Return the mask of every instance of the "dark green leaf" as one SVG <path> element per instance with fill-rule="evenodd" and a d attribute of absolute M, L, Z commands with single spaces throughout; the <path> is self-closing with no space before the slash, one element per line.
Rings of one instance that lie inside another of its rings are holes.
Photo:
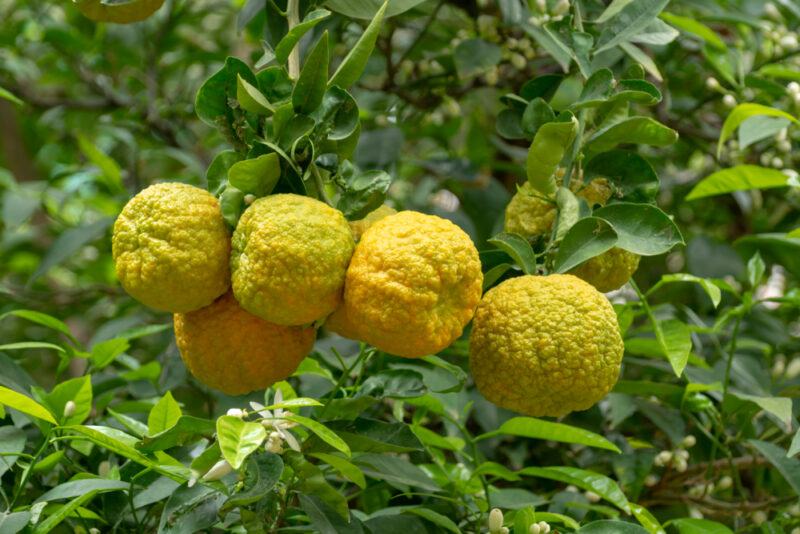
<path fill-rule="evenodd" d="M 467 79 L 483 73 L 495 66 L 501 61 L 501 47 L 478 38 L 474 39 L 468 39 L 460 42 L 454 51 L 454 60 L 456 69 L 461 79 Z"/>
<path fill-rule="evenodd" d="M 588 144 L 594 152 L 601 152 L 610 150 L 621 144 L 641 144 L 661 147 L 670 145 L 677 141 L 678 135 L 676 131 L 649 117 L 636 116 L 612 124 L 595 132 L 588 140 Z"/>
<path fill-rule="evenodd" d="M 245 194 L 253 194 L 259 197 L 267 195 L 273 190 L 279 180 L 281 171 L 277 153 L 270 153 L 259 156 L 254 159 L 247 159 L 235 163 L 228 169 L 228 182 L 238 190 Z"/>
<path fill-rule="evenodd" d="M 610 223 L 618 237 L 617 246 L 639 255 L 648 256 L 662 254 L 672 249 L 675 245 L 684 244 L 683 237 L 675 224 L 670 217 L 657 207 L 649 204 L 642 204 L 625 202 L 612 204 L 595 210 L 593 215 Z"/>
<path fill-rule="evenodd" d="M 374 49 L 389 2 L 386 0 L 377 11 L 372 11 L 374 16 L 362 35 L 339 65 L 329 82 L 330 86 L 336 85 L 346 89 L 356 83 L 361 76 Z M 364 1 L 372 2 L 368 0 L 328 0 L 328 5 L 333 9 L 341 12 L 342 4 L 359 2 L 363 5 Z M 393 0 L 397 3 L 413 1 L 411 0 Z M 339 4 L 338 8 L 333 4 Z"/>
<path fill-rule="evenodd" d="M 780 447 L 769 442 L 752 439 L 747 441 L 775 467 L 780 474 L 785 478 L 796 494 L 800 495 L 800 461 L 794 458 L 788 457 L 786 451 Z"/>
<path fill-rule="evenodd" d="M 635 152 L 620 150 L 599 153 L 587 163 L 584 172 L 587 180 L 602 177 L 609 179 L 620 192 L 623 199 L 634 201 L 650 201 L 654 199 L 659 189 L 659 179 L 652 167 L 644 158 Z"/>
<path fill-rule="evenodd" d="M 318 24 L 330 16 L 331 12 L 325 9 L 316 9 L 306 14 L 301 22 L 292 28 L 280 41 L 275 47 L 274 52 L 276 60 L 280 63 L 285 63 L 294 47 L 307 32 L 312 29 Z"/>
<path fill-rule="evenodd" d="M 292 103 L 294 110 L 298 113 L 309 114 L 318 108 L 322 102 L 327 86 L 329 56 L 328 43 L 328 34 L 326 30 L 306 58 L 292 94 Z"/>
<path fill-rule="evenodd" d="M 536 274 L 536 257 L 529 242 L 521 236 L 504 232 L 498 234 L 487 241 L 508 254 L 526 274 Z"/>
<path fill-rule="evenodd" d="M 228 498 L 223 507 L 223 511 L 230 510 L 237 507 L 250 505 L 257 502 L 266 496 L 280 479 L 284 466 L 283 462 L 280 456 L 276 454 L 266 452 L 248 458 L 246 465 L 246 471 L 243 483 L 242 489 Z"/>
<path fill-rule="evenodd" d="M 596 217 L 586 217 L 576 222 L 565 235 L 559 246 L 554 265 L 556 272 L 563 273 L 568 271 L 591 258 L 603 253 L 615 246 L 618 239 L 617 234 L 611 224 L 604 220 Z"/>
<path fill-rule="evenodd" d="M 235 57 L 228 57 L 223 67 L 216 73 L 206 80 L 197 93 L 195 108 L 197 114 L 203 121 L 212 126 L 218 126 L 221 119 L 230 124 L 232 116 L 229 106 L 229 101 L 237 97 L 237 82 L 238 76 L 253 85 L 257 85 L 256 77 L 245 63 Z"/>

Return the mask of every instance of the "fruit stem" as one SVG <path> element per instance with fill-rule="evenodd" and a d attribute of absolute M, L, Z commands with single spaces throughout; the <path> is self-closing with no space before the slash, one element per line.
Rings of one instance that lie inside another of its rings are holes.
<path fill-rule="evenodd" d="M 289 76 L 293 79 L 299 78 L 300 68 L 299 43 L 295 45 L 290 53 L 288 60 L 288 66 Z M 299 0 L 288 0 L 287 5 L 287 16 L 288 30 L 290 31 L 300 22 L 299 17 Z"/>

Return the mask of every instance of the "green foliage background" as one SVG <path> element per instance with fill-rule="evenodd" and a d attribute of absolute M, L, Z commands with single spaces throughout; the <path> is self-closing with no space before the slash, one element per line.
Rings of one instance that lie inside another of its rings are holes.
<path fill-rule="evenodd" d="M 236 160 L 267 155 L 255 147 L 273 124 L 253 90 L 273 103 L 287 97 L 310 115 L 330 92 L 318 66 L 299 76 L 305 92 L 295 95 L 281 66 L 289 53 L 278 45 L 288 30 L 284 3 L 171 0 L 144 22 L 127 25 L 94 23 L 70 3 L 0 0 L 0 405 L 1 532 L 302 532 L 487 532 L 489 508 L 499 508 L 515 534 L 542 520 L 560 532 L 794 532 L 800 525 L 800 439 L 795 438 L 800 380 L 800 214 L 795 152 L 800 88 L 799 8 L 795 2 L 642 0 L 561 2 L 392 0 L 362 76 L 337 78 L 343 86 L 328 129 L 288 139 L 276 190 L 304 187 L 307 194 L 336 195 L 352 219 L 383 201 L 452 219 L 472 236 L 493 279 L 564 265 L 557 255 L 543 261 L 542 249 L 501 235 L 504 206 L 527 175 L 526 154 L 541 127 L 525 113 L 534 94 L 581 124 L 567 171 L 591 175 L 592 157 L 621 149 L 593 167 L 603 176 L 616 165 L 625 200 L 646 206 L 616 226 L 596 213 L 596 221 L 653 253 L 644 257 L 633 284 L 612 295 L 626 342 L 621 381 L 600 405 L 557 421 L 517 417 L 486 402 L 472 387 L 466 362 L 466 337 L 439 355 L 413 361 L 392 357 L 332 335 L 321 335 L 314 352 L 289 381 L 275 386 L 289 405 L 302 451 L 264 452 L 263 428 L 248 402 L 273 403 L 275 391 L 235 399 L 210 391 L 189 377 L 176 351 L 169 316 L 149 311 L 124 294 L 115 279 L 108 232 L 115 217 L 131 195 L 157 180 L 183 181 L 223 194 L 229 222 L 236 221 L 246 193 L 264 194 L 266 185 L 225 173 Z M 325 31 L 332 77 L 380 6 L 370 1 L 299 2 L 309 30 L 298 42 L 304 66 Z M 195 98 L 206 80 L 229 67 L 250 85 L 238 81 L 236 98 Z M 582 223 L 562 238 L 586 259 L 598 252 L 588 244 L 597 227 Z M 199 481 L 222 457 L 240 471 Z M 309 146 L 338 155 L 337 166 L 307 157 Z M 284 85 L 255 77 L 267 64 Z M 230 408 L 251 410 L 249 421 L 225 414 Z M 660 242 L 658 232 L 675 224 L 679 232 Z"/>

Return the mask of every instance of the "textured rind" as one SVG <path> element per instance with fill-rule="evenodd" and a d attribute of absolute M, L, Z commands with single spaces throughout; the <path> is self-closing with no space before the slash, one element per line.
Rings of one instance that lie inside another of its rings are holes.
<path fill-rule="evenodd" d="M 531 186 L 529 182 L 524 182 L 506 207 L 504 228 L 506 232 L 518 234 L 528 239 L 532 239 L 548 233 L 552 227 L 557 213 L 555 201 L 546 199 Z"/>
<path fill-rule="evenodd" d="M 112 239 L 112 251 L 118 279 L 127 292 L 142 303 L 154 309 L 176 313 L 192 311 L 208 305 L 228 289 L 230 282 L 229 260 L 230 254 L 230 237 L 224 222 L 217 199 L 206 191 L 183 183 L 160 183 L 146 188 L 129 201 L 115 222 Z"/>
<path fill-rule="evenodd" d="M 358 242 L 365 231 L 369 228 L 376 222 L 398 212 L 393 208 L 384 204 L 379 207 L 368 214 L 362 219 L 349 222 L 350 227 L 356 242 Z"/>
<path fill-rule="evenodd" d="M 244 309 L 268 321 L 284 325 L 304 325 L 322 319 L 335 310 L 341 301 L 346 271 L 355 246 L 348 223 L 340 212 L 315 199 L 292 194 L 280 194 L 262 198 L 254 202 L 243 214 L 233 235 L 231 261 L 233 292 Z"/>
<path fill-rule="evenodd" d="M 458 338 L 471 319 L 482 293 L 482 272 L 477 250 L 467 234 L 451 222 L 435 216 L 409 211 L 404 211 L 379 220 L 365 232 L 357 246 L 347 273 L 343 305 L 327 325 L 329 329 L 346 336 L 364 341 L 388 353 L 413 358 L 435 353 L 445 348 Z"/>
<path fill-rule="evenodd" d="M 623 351 L 623 345 L 615 312 L 606 298 L 589 284 L 571 275 L 532 276 L 528 275 L 507 280 L 486 293 L 475 314 L 470 341 L 470 366 L 477 387 L 484 397 L 498 406 L 532 416 L 561 416 L 573 411 L 585 410 L 601 400 L 612 388 L 618 379 Z"/>
<path fill-rule="evenodd" d="M 640 256 L 620 248 L 615 247 L 600 255 L 592 258 L 573 269 L 570 273 L 593 285 L 598 290 L 605 293 L 619 288 L 626 284 L 638 267 Z"/>
<path fill-rule="evenodd" d="M 209 306 L 186 314 L 174 314 L 174 323 L 176 340 L 182 358 L 192 375 L 208 386 L 230 395 L 239 395 L 266 388 L 274 383 L 290 376 L 313 347 L 316 333 L 313 328 L 279 326 L 261 319 L 243 310 L 229 291 Z"/>

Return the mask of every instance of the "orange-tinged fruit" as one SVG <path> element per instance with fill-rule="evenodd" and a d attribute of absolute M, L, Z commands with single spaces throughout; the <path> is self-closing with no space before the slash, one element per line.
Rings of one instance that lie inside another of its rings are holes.
<path fill-rule="evenodd" d="M 205 190 L 182 183 L 160 183 L 144 189 L 128 202 L 114 224 L 112 240 L 112 251 L 118 279 L 129 294 L 144 304 L 154 309 L 176 313 L 192 311 L 208 305 L 228 289 L 230 282 L 229 260 L 230 256 L 230 239 L 217 199 Z"/>
<path fill-rule="evenodd" d="M 243 214 L 233 235 L 231 260 L 232 284 L 235 296 L 244 309 L 266 320 L 283 325 L 300 325 L 312 323 L 329 315 L 340 305 L 346 270 L 355 245 L 349 226 L 342 213 L 315 199 L 293 194 L 277 194 L 256 200 Z"/>
<path fill-rule="evenodd" d="M 347 272 L 343 305 L 327 325 L 331 330 L 367 342 L 388 353 L 412 358 L 440 352 L 458 338 L 472 317 L 482 292 L 482 272 L 477 250 L 467 234 L 450 221 L 434 216 L 411 211 L 402 211 L 378 221 L 364 233 L 356 249 Z"/>
<path fill-rule="evenodd" d="M 181 356 L 192 375 L 208 386 L 230 395 L 240 395 L 266 388 L 292 374 L 306 355 L 312 350 L 316 334 L 314 328 L 276 325 L 242 310 L 230 291 L 209 306 L 189 313 L 174 315 L 175 336 Z"/>
<path fill-rule="evenodd" d="M 612 388 L 618 379 L 623 351 L 623 345 L 615 312 L 607 299 L 591 285 L 574 276 L 553 274 L 548 276 L 523 276 L 506 280 L 486 293 L 475 314 L 470 341 L 470 367 L 477 387 L 485 398 L 498 406 L 532 416 L 561 416 L 571 412 L 588 409 L 604 397 Z"/>

